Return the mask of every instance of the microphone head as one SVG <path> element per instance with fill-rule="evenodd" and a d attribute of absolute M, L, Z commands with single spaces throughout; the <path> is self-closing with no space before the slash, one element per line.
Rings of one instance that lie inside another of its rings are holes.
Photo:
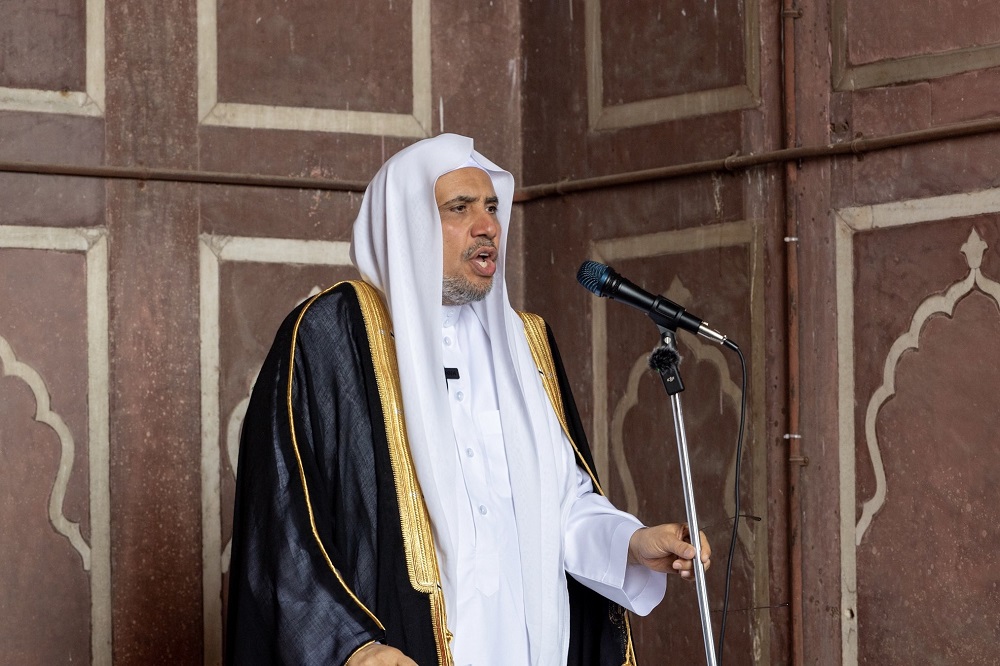
<path fill-rule="evenodd" d="M 577 280 L 581 285 L 594 294 L 601 297 L 605 296 L 604 288 L 613 273 L 609 266 L 590 260 L 586 260 L 580 267 L 577 274 Z"/>
<path fill-rule="evenodd" d="M 653 370 L 661 374 L 666 371 L 679 365 L 681 358 L 678 352 L 673 348 L 666 346 L 658 346 L 651 354 L 649 360 L 649 367 Z"/>

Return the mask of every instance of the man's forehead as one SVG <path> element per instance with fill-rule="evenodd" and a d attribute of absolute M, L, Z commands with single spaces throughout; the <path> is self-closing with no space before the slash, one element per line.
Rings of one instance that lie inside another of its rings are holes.
<path fill-rule="evenodd" d="M 435 194 L 440 204 L 444 200 L 449 200 L 457 196 L 478 198 L 483 197 L 496 199 L 496 195 L 492 180 L 486 171 L 477 167 L 464 167 L 444 174 L 437 179 L 435 187 Z"/>

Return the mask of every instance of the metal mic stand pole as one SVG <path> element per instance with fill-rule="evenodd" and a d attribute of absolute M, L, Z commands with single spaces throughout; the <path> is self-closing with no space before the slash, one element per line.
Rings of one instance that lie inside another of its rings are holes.
<path fill-rule="evenodd" d="M 700 530 L 696 511 L 690 463 L 682 409 L 679 393 L 684 390 L 678 368 L 680 358 L 676 350 L 675 332 L 659 325 L 662 346 L 653 352 L 650 361 L 650 366 L 659 373 L 671 402 L 678 450 L 688 526 L 695 551 L 693 566 L 706 658 L 708 666 L 717 666 L 712 628 L 707 593 L 704 567 L 701 556 Z"/>

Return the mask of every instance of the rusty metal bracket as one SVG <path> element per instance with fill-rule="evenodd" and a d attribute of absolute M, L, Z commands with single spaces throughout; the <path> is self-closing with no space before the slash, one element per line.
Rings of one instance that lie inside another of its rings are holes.
<path fill-rule="evenodd" d="M 740 151 L 737 149 L 724 159 L 723 165 L 727 171 L 733 171 L 737 169 L 736 163 L 737 164 L 736 160 L 740 157 Z"/>
<path fill-rule="evenodd" d="M 809 462 L 809 457 L 800 455 L 798 456 L 790 456 L 787 460 L 791 463 L 798 464 L 801 466 L 808 466 Z M 786 440 L 801 440 L 803 435 L 787 433 L 782 438 Z"/>

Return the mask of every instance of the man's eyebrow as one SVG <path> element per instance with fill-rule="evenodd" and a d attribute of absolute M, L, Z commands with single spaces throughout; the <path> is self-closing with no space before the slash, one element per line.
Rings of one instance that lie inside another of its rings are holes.
<path fill-rule="evenodd" d="M 440 208 L 447 207 L 452 205 L 461 203 L 466 204 L 474 203 L 480 199 L 470 195 L 459 195 L 445 202 L 439 206 Z"/>
<path fill-rule="evenodd" d="M 498 196 L 490 196 L 485 199 L 485 203 L 488 204 L 498 204 L 499 202 Z"/>

